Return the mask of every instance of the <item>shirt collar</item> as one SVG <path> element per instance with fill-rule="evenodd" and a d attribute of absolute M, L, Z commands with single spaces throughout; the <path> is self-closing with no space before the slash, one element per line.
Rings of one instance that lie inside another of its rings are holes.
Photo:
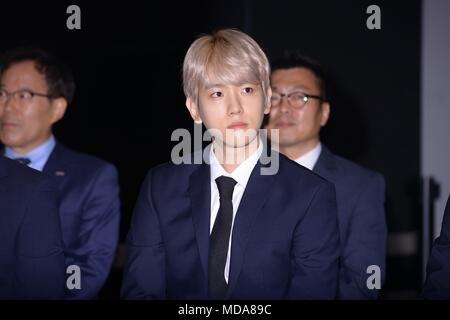
<path fill-rule="evenodd" d="M 211 146 L 210 151 L 210 167 L 211 181 L 215 183 L 215 179 L 221 176 L 227 176 L 232 178 L 240 185 L 245 188 L 247 183 L 254 168 L 263 151 L 262 143 L 259 140 L 259 145 L 257 150 L 248 158 L 237 167 L 232 173 L 228 173 L 219 162 L 216 157 L 213 150 L 213 146 Z"/>
<path fill-rule="evenodd" d="M 49 139 L 44 143 L 25 154 L 19 154 L 15 152 L 9 147 L 5 147 L 5 151 L 4 155 L 9 158 L 13 159 L 18 158 L 28 158 L 31 162 L 31 164 L 44 160 L 48 159 L 56 144 L 55 138 L 52 134 Z"/>
<path fill-rule="evenodd" d="M 313 170 L 314 167 L 320 155 L 322 149 L 320 141 L 316 146 L 305 154 L 294 160 L 297 162 L 297 163 L 309 169 L 309 170 Z"/>

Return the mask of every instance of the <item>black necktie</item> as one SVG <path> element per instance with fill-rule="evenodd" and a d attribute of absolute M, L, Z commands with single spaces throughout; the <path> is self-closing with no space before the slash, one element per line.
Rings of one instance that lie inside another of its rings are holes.
<path fill-rule="evenodd" d="M 224 176 L 221 176 L 216 179 L 216 183 L 218 188 L 220 200 L 220 205 L 210 238 L 209 249 L 209 274 L 208 278 L 209 290 L 209 297 L 215 299 L 220 299 L 224 298 L 227 290 L 227 284 L 225 280 L 224 273 L 228 250 L 233 214 L 233 207 L 232 198 L 234 187 L 237 182 L 232 178 Z"/>
<path fill-rule="evenodd" d="M 24 165 L 27 165 L 31 163 L 31 160 L 27 158 L 14 158 L 16 159 L 12 159 Z"/>

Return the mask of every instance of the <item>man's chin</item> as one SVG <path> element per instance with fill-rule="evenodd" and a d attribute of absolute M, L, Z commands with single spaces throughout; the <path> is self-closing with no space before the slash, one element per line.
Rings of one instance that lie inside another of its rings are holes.
<path fill-rule="evenodd" d="M 11 148 L 15 148 L 21 145 L 16 139 L 12 139 L 9 137 L 0 137 L 0 144 L 2 144 Z"/>
<path fill-rule="evenodd" d="M 286 148 L 298 145 L 302 141 L 299 141 L 299 139 L 291 137 L 278 137 L 278 139 L 271 139 L 271 141 L 274 145 L 276 144 L 281 148 Z"/>
<path fill-rule="evenodd" d="M 224 141 L 224 145 L 228 148 L 236 148 L 234 149 L 244 148 L 248 146 L 249 146 L 250 142 L 248 140 L 244 140 L 242 141 Z"/>
<path fill-rule="evenodd" d="M 224 141 L 222 141 L 224 146 L 228 148 L 233 148 L 237 149 L 242 148 L 248 148 L 252 146 L 252 142 L 256 142 L 256 136 L 248 137 L 250 136 L 235 136 L 234 139 L 228 139 Z"/>

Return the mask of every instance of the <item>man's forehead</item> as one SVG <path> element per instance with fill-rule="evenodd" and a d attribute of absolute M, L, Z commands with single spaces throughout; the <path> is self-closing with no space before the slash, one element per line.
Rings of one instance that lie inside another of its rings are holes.
<path fill-rule="evenodd" d="M 1 86 L 3 87 L 8 85 L 23 86 L 40 83 L 43 85 L 46 85 L 45 76 L 38 71 L 33 61 L 22 61 L 15 63 L 11 64 L 7 69 L 5 69 L 1 75 Z"/>
<path fill-rule="evenodd" d="M 274 84 L 272 85 L 272 89 L 276 91 L 277 90 L 283 90 L 294 91 L 298 90 L 300 91 L 311 90 L 311 87 L 307 85 L 294 83 L 282 83 L 278 84 Z"/>
<path fill-rule="evenodd" d="M 283 69 L 274 71 L 271 76 L 271 85 L 273 89 L 298 90 L 309 90 L 313 89 L 318 86 L 317 80 L 315 76 L 310 70 L 303 68 L 294 68 L 290 69 Z"/>

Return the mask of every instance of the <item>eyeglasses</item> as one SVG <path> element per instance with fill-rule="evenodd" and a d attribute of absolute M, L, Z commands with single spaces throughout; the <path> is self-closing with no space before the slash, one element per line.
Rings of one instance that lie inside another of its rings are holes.
<path fill-rule="evenodd" d="M 25 104 L 31 102 L 34 97 L 44 97 L 50 99 L 51 97 L 50 95 L 39 93 L 34 92 L 30 90 L 24 89 L 26 90 L 20 90 L 13 92 L 9 92 L 4 89 L 0 89 L 0 104 L 4 104 L 8 101 L 10 97 L 14 97 L 15 101 L 21 104 Z"/>
<path fill-rule="evenodd" d="M 286 97 L 290 106 L 291 106 L 298 109 L 302 108 L 310 99 L 317 99 L 321 101 L 324 101 L 323 97 L 315 95 L 311 95 L 300 92 L 296 91 L 298 92 L 294 92 L 287 94 L 283 94 L 274 92 L 272 95 L 271 99 L 271 103 L 273 107 L 277 107 L 277 106 L 281 105 L 283 98 Z"/>

